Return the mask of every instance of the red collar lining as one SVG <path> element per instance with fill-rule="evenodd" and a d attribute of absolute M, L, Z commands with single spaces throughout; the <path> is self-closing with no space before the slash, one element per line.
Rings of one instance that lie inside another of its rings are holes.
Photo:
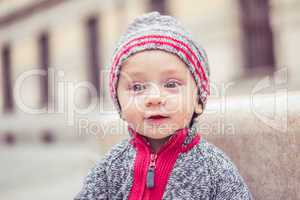
<path fill-rule="evenodd" d="M 129 196 L 129 200 L 145 199 L 158 200 L 162 199 L 163 194 L 172 170 L 180 153 L 186 152 L 199 142 L 200 138 L 200 135 L 196 135 L 188 145 L 184 145 L 184 141 L 188 134 L 188 128 L 181 129 L 175 132 L 172 136 L 162 147 L 157 153 L 157 158 L 154 177 L 155 187 L 150 189 L 146 187 L 146 178 L 147 172 L 150 162 L 151 147 L 147 143 L 140 134 L 139 134 L 129 127 L 130 134 L 131 133 L 133 138 L 132 142 L 135 147 L 137 151 L 136 157 L 135 157 L 133 182 Z"/>

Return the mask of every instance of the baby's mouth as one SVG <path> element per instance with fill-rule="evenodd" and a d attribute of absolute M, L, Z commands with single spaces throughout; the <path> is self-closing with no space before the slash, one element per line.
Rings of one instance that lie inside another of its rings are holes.
<path fill-rule="evenodd" d="M 146 119 L 159 119 L 168 118 L 170 117 L 166 114 L 157 112 L 156 113 L 154 112 L 152 113 L 148 113 L 143 117 Z"/>
<path fill-rule="evenodd" d="M 160 119 L 169 118 L 167 116 L 159 115 L 154 115 L 147 118 L 148 119 Z"/>
<path fill-rule="evenodd" d="M 152 115 L 150 116 L 145 118 L 146 121 L 151 124 L 160 124 L 164 122 L 165 120 L 169 118 L 168 116 L 160 115 Z"/>

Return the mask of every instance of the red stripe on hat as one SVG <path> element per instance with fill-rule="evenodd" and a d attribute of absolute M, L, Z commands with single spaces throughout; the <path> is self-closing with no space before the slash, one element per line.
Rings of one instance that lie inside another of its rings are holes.
<path fill-rule="evenodd" d="M 187 49 L 197 61 L 197 64 L 200 65 L 200 68 L 203 75 L 205 81 L 209 80 L 208 79 L 200 62 L 194 52 L 187 44 L 182 41 L 176 39 L 169 36 L 159 35 L 145 35 L 147 36 L 143 36 L 135 38 L 129 41 L 123 45 L 123 49 L 129 45 L 131 43 L 135 41 L 144 39 L 153 38 L 163 38 L 171 40 L 180 44 L 187 48 Z M 205 56 L 202 55 L 200 51 L 199 50 L 199 54 L 204 58 Z M 116 56 L 114 60 L 115 61 L 116 61 Z M 115 62 L 113 63 L 115 64 Z"/>

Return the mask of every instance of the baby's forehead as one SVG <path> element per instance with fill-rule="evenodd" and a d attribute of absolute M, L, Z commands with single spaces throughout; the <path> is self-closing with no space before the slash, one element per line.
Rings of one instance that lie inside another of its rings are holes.
<path fill-rule="evenodd" d="M 188 70 L 184 71 L 185 70 L 179 70 L 175 68 L 169 67 L 171 68 L 150 69 L 148 68 L 123 68 L 126 70 L 121 70 L 121 74 L 120 78 L 124 80 L 124 79 L 130 81 L 138 80 L 149 81 L 160 80 L 162 81 L 168 79 L 174 79 L 183 80 L 192 79 L 190 72 Z"/>

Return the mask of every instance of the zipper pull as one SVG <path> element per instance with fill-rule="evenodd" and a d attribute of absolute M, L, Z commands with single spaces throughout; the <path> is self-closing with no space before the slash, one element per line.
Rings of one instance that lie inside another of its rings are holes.
<path fill-rule="evenodd" d="M 157 154 L 151 154 L 150 157 L 150 162 L 149 167 L 147 173 L 147 188 L 153 188 L 155 184 L 154 182 L 155 170 L 155 166 L 156 162 Z"/>

